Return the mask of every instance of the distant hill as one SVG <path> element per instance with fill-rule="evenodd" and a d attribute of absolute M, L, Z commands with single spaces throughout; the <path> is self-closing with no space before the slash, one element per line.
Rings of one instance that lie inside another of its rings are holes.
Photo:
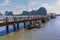
<path fill-rule="evenodd" d="M 0 13 L 0 16 L 4 14 Z"/>
<path fill-rule="evenodd" d="M 25 11 L 23 11 L 22 15 L 47 15 L 47 10 L 43 7 L 39 8 L 38 10 L 34 10 L 29 12 Z"/>
<path fill-rule="evenodd" d="M 13 15 L 13 12 L 11 11 L 9 12 L 7 11 L 6 10 L 4 15 Z"/>

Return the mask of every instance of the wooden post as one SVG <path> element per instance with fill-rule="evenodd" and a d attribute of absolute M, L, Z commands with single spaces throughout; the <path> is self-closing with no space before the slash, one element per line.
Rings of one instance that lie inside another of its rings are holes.
<path fill-rule="evenodd" d="M 17 32 L 19 30 L 19 23 L 17 23 Z M 17 21 L 17 20 L 14 20 Z M 17 18 L 16 18 L 17 19 Z"/>
<path fill-rule="evenodd" d="M 14 24 L 13 22 L 14 33 L 16 31 L 16 27 L 15 22 L 16 20 L 14 16 Z"/>
<path fill-rule="evenodd" d="M 48 19 L 50 20 L 51 18 L 49 15 Z"/>
<path fill-rule="evenodd" d="M 30 19 L 30 25 L 32 25 L 32 21 Z"/>
<path fill-rule="evenodd" d="M 16 27 L 14 22 L 13 24 L 14 32 L 16 31 Z"/>
<path fill-rule="evenodd" d="M 9 32 L 8 27 L 9 29 L 8 24 L 8 18 L 6 16 L 6 31 L 7 35 Z"/>
<path fill-rule="evenodd" d="M 24 28 L 26 28 L 26 24 L 24 20 L 23 24 L 24 22 Z M 25 18 L 24 19 L 25 21 Z"/>
<path fill-rule="evenodd" d="M 17 30 L 19 30 L 19 23 L 17 23 Z"/>
<path fill-rule="evenodd" d="M 34 24 L 34 19 L 33 22 Z"/>
<path fill-rule="evenodd" d="M 30 25 L 32 25 L 32 20 L 33 18 L 31 16 Z"/>
<path fill-rule="evenodd" d="M 46 24 L 47 18 L 45 17 L 44 19 Z"/>
<path fill-rule="evenodd" d="M 45 21 L 46 23 L 45 18 L 43 18 L 41 19 L 42 23 L 45 23 Z"/>
<path fill-rule="evenodd" d="M 38 20 L 35 20 L 35 24 L 37 21 Z"/>
<path fill-rule="evenodd" d="M 42 21 L 40 19 L 40 28 L 42 25 Z"/>
<path fill-rule="evenodd" d="M 24 28 L 26 28 L 26 23 L 24 21 Z"/>
<path fill-rule="evenodd" d="M 35 20 L 33 20 L 33 23 L 35 23 Z"/>
<path fill-rule="evenodd" d="M 51 20 L 50 19 L 49 15 L 47 18 L 47 21 Z"/>

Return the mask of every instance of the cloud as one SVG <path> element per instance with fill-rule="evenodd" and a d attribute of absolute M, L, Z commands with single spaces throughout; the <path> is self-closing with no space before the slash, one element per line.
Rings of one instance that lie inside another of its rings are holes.
<path fill-rule="evenodd" d="M 46 8 L 48 13 L 53 13 L 60 14 L 60 0 L 56 0 L 56 3 L 53 3 L 53 5 L 50 5 L 49 1 L 48 3 L 44 2 L 42 2 L 39 0 L 36 1 L 36 0 L 35 1 L 31 1 L 28 3 L 28 7 L 32 10 L 36 10 L 40 8 L 41 7 L 45 7 Z M 55 2 L 55 1 L 54 0 L 54 2 Z"/>
<path fill-rule="evenodd" d="M 58 8 L 55 4 L 54 6 L 47 4 L 49 3 L 45 3 L 41 6 L 46 8 L 48 13 L 53 13 L 60 14 L 60 8 Z"/>
<path fill-rule="evenodd" d="M 28 1 L 28 9 L 29 9 L 29 11 L 32 11 L 32 10 L 38 10 L 40 7 L 45 7 L 47 9 L 48 13 L 56 13 L 56 14 L 59 14 L 60 13 L 60 8 L 59 8 L 60 7 L 60 0 L 53 0 L 53 3 L 51 4 L 51 2 L 49 2 L 49 0 L 47 1 L 47 0 L 44 2 L 44 0 L 30 0 Z M 57 5 L 59 5 L 57 6 Z M 58 6 L 59 6 L 59 7 Z"/>
<path fill-rule="evenodd" d="M 60 0 L 57 0 L 56 5 L 59 6 L 60 6 Z"/>
<path fill-rule="evenodd" d="M 37 10 L 38 4 L 39 4 L 39 0 L 31 0 L 29 1 L 28 2 L 28 11 Z"/>
<path fill-rule="evenodd" d="M 21 5 L 18 5 L 16 6 L 10 10 L 13 11 L 14 14 L 22 14 L 23 11 L 26 11 L 26 7 Z"/>
<path fill-rule="evenodd" d="M 26 1 L 28 2 L 28 10 L 27 9 L 25 5 L 24 6 L 20 5 L 16 5 L 13 7 L 11 7 L 13 8 L 9 10 L 11 10 L 15 13 L 13 14 L 22 13 L 22 11 L 23 11 L 27 10 L 28 11 L 37 10 L 41 7 L 45 7 L 47 9 L 48 13 L 53 13 L 51 12 L 58 14 L 60 13 L 60 0 L 56 0 L 56 1 L 57 2 L 53 1 L 54 3 L 51 4 L 51 2 L 42 2 L 45 0 L 30 0 Z M 17 4 L 15 3 L 13 3 L 12 0 L 4 0 L 4 2 L 0 3 L 0 6 L 5 6 L 13 4 Z M 48 0 L 46 0 L 46 1 L 47 1 Z"/>
<path fill-rule="evenodd" d="M 4 6 L 12 4 L 16 4 L 11 2 L 13 1 L 9 0 L 4 0 L 4 1 L 0 3 L 0 6 Z"/>

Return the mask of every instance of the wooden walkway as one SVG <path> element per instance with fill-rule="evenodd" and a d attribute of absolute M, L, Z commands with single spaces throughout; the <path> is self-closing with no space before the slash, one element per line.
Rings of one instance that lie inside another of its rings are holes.
<path fill-rule="evenodd" d="M 13 19 L 9 19 L 8 17 L 4 18 L 6 19 L 0 20 L 0 26 L 5 26 L 6 24 L 6 28 L 7 34 L 9 33 L 8 28 L 9 30 L 9 25 L 13 25 L 14 31 L 18 31 L 16 29 L 16 25 L 14 24 L 17 24 L 17 28 L 19 31 L 19 23 L 24 23 L 24 28 L 28 28 L 28 29 L 33 28 L 38 28 L 42 25 L 39 24 L 46 22 L 52 18 L 52 16 L 43 16 L 39 17 L 38 16 L 34 17 L 13 17 Z M 30 22 L 31 23 L 27 26 L 26 27 L 26 22 Z M 30 27 L 28 27 L 28 26 L 29 26 Z"/>
<path fill-rule="evenodd" d="M 0 38 L 0 40 L 60 40 L 60 33 L 59 29 L 60 31 L 60 26 L 59 21 L 60 23 L 60 17 L 57 19 L 53 19 L 49 21 L 49 22 L 44 25 L 44 27 L 37 29 L 37 28 L 29 30 L 26 29 L 18 31 L 19 32 L 15 32 L 7 35 L 2 38 Z M 56 26 L 59 25 L 58 27 Z M 57 22 L 57 20 L 58 20 L 58 21 Z"/>

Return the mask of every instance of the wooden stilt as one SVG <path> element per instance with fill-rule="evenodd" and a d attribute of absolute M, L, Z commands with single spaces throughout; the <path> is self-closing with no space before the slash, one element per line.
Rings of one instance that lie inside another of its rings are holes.
<path fill-rule="evenodd" d="M 8 28 L 9 28 L 7 24 L 6 27 L 6 33 L 8 34 L 9 33 Z"/>
<path fill-rule="evenodd" d="M 33 22 L 34 24 L 34 19 Z"/>
<path fill-rule="evenodd" d="M 46 24 L 47 19 L 48 18 L 44 18 Z"/>
<path fill-rule="evenodd" d="M 17 23 L 17 30 L 19 30 L 19 23 Z"/>
<path fill-rule="evenodd" d="M 42 23 L 46 23 L 45 18 L 42 18 L 41 22 L 42 20 Z"/>
<path fill-rule="evenodd" d="M 24 21 L 24 28 L 26 28 L 26 23 Z"/>
<path fill-rule="evenodd" d="M 35 23 L 35 20 L 33 20 L 33 23 Z"/>
<path fill-rule="evenodd" d="M 16 27 L 14 22 L 13 24 L 14 32 L 16 31 Z"/>
<path fill-rule="evenodd" d="M 30 26 L 32 23 L 32 21 L 30 21 Z"/>
<path fill-rule="evenodd" d="M 6 31 L 7 35 L 9 32 L 8 27 L 9 29 L 8 24 L 8 18 L 6 16 Z"/>
<path fill-rule="evenodd" d="M 13 27 L 14 29 L 14 33 L 16 31 L 16 27 L 15 22 L 16 21 L 15 17 L 13 17 L 14 19 Z"/>
<path fill-rule="evenodd" d="M 23 24 L 24 22 L 24 28 L 26 28 L 26 23 L 24 20 Z M 25 18 L 23 19 L 25 20 Z"/>

